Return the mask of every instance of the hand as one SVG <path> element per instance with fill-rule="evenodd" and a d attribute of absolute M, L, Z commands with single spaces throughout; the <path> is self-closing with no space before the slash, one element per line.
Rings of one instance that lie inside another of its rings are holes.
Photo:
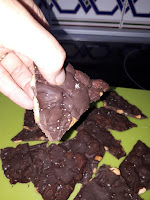
<path fill-rule="evenodd" d="M 47 31 L 48 24 L 44 16 L 39 8 L 34 4 L 33 0 L 19 0 L 21 1 L 13 0 L 0 0 L 0 24 L 1 28 L 0 33 L 0 58 L 3 57 L 0 60 L 0 92 L 9 97 L 13 101 L 17 104 L 26 109 L 32 109 L 33 105 L 33 93 L 30 84 L 33 72 L 33 62 L 38 66 L 39 70 L 45 79 L 50 83 L 56 85 L 63 84 L 65 77 L 65 73 L 63 68 L 63 64 L 66 57 L 65 51 L 63 49 L 56 39 Z"/>

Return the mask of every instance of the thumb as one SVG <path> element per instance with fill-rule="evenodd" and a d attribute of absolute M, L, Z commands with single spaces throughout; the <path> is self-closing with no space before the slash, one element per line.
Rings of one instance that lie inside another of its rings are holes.
<path fill-rule="evenodd" d="M 39 39 L 37 34 L 36 36 L 37 38 L 38 47 L 36 46 L 32 47 L 35 48 L 31 54 L 29 55 L 32 55 L 32 60 L 34 61 L 38 68 L 40 72 L 47 81 L 51 84 L 57 85 L 61 85 L 64 82 L 65 78 L 65 72 L 63 68 L 64 62 L 66 57 L 66 53 L 58 42 L 53 36 L 48 33 L 49 34 L 45 34 L 45 29 L 40 37 L 39 35 Z M 44 40 L 45 38 L 45 42 Z"/>
<path fill-rule="evenodd" d="M 18 1 L 14 1 L 6 0 L 1 4 L 0 13 L 0 18 L 5 20 L 0 20 L 3 28 L 0 33 L 1 42 L 3 46 L 10 49 L 20 53 L 28 57 L 37 65 L 39 70 L 43 76 L 49 83 L 58 85 L 63 83 L 65 79 L 65 73 L 63 67 L 64 61 L 66 57 L 66 53 L 59 43 L 54 37 L 54 36 L 47 31 L 42 25 L 37 22 L 34 18 Z"/>

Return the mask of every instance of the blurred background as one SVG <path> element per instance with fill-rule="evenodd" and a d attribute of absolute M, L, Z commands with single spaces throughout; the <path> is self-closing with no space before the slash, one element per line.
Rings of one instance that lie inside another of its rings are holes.
<path fill-rule="evenodd" d="M 44 14 L 50 25 L 52 34 L 56 37 L 66 51 L 67 55 L 67 60 L 77 69 L 81 70 L 86 73 L 92 78 L 100 78 L 108 82 L 111 86 L 133 88 L 150 90 L 150 71 L 149 73 L 150 65 L 150 0 L 34 0 L 35 2 L 40 8 Z"/>

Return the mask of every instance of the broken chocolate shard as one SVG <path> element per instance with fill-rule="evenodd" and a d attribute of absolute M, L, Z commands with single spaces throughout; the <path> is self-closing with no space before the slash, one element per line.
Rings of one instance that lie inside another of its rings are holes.
<path fill-rule="evenodd" d="M 14 141 L 13 142 L 17 143 L 25 141 L 47 141 L 48 139 L 39 127 L 38 127 L 35 129 L 34 130 L 28 129 L 24 127 L 22 131 L 20 132 L 10 140 Z"/>
<path fill-rule="evenodd" d="M 150 189 L 150 148 L 143 143 L 143 142 L 139 140 L 135 145 L 131 151 L 125 159 L 120 165 L 119 169 L 120 169 L 122 175 L 127 183 L 136 193 L 141 194 Z"/>
<path fill-rule="evenodd" d="M 108 109 L 107 109 L 104 107 L 99 107 L 101 108 L 96 108 L 88 115 L 88 119 L 91 120 L 95 121 L 99 126 L 106 129 L 110 129 L 118 131 L 124 131 L 129 129 L 133 127 L 136 127 L 137 125 L 133 123 L 125 116 L 117 113 L 112 110 Z"/>
<path fill-rule="evenodd" d="M 62 200 L 60 199 L 66 200 L 70 195 L 76 183 L 77 182 L 81 180 L 83 176 L 84 166 L 86 165 L 86 161 L 84 157 L 83 156 L 78 154 L 74 154 L 70 152 L 65 150 L 58 145 L 52 144 L 46 149 L 41 150 L 37 152 L 32 150 L 31 154 L 33 158 L 33 163 L 37 170 L 37 174 L 36 175 L 32 180 L 33 183 L 38 192 L 41 194 L 44 200 L 50 200 L 48 199 L 56 200 L 54 199 Z"/>
<path fill-rule="evenodd" d="M 11 139 L 13 142 L 18 143 L 24 141 L 47 141 L 48 139 L 42 131 L 35 122 L 34 118 L 34 114 L 32 110 L 26 110 L 25 113 L 24 117 L 24 121 L 23 130 L 21 131 L 15 136 Z"/>
<path fill-rule="evenodd" d="M 35 76 L 34 76 L 31 84 L 34 92 L 34 107 L 35 121 L 46 135 L 50 141 L 57 141 L 61 139 L 64 134 L 80 117 L 89 107 L 90 103 L 99 99 L 103 92 L 107 91 L 109 88 L 108 84 L 101 80 L 96 81 L 92 80 L 84 73 L 74 69 L 69 63 L 66 69 L 66 77 L 65 81 L 61 86 L 57 86 L 51 85 L 45 80 L 39 72 L 36 66 L 35 69 Z"/>
<path fill-rule="evenodd" d="M 91 179 L 93 173 L 95 173 L 97 169 L 98 165 L 98 164 L 102 159 L 104 155 L 105 151 L 105 150 L 102 144 L 95 138 L 86 131 L 84 130 L 82 130 L 77 133 L 77 135 L 72 139 L 71 139 L 59 144 L 61 147 L 69 151 L 74 153 L 78 153 L 82 155 L 86 158 L 87 161 L 86 170 L 84 174 L 83 180 L 80 182 L 85 183 Z"/>
<path fill-rule="evenodd" d="M 95 200 L 99 199 L 108 200 L 114 199 L 119 200 L 139 200 L 141 199 L 126 183 L 122 176 L 120 176 L 119 170 L 116 168 L 110 168 L 109 166 L 103 165 L 99 168 L 99 169 L 95 176 L 90 182 L 83 186 L 75 198 L 75 200 Z"/>
<path fill-rule="evenodd" d="M 32 160 L 30 153 L 29 146 L 28 144 L 20 144 L 22 145 L 18 145 L 16 148 L 10 147 L 9 147 L 2 149 L 1 150 L 2 167 L 4 171 L 5 176 L 9 179 L 11 184 L 16 184 L 17 182 L 24 183 L 30 182 L 31 176 L 32 173 L 33 175 Z"/>
<path fill-rule="evenodd" d="M 86 119 L 76 130 L 80 132 L 81 130 L 84 131 L 88 132 L 89 134 L 90 135 L 97 139 L 102 145 L 106 151 L 107 151 L 117 158 L 118 159 L 126 155 L 126 154 L 123 148 L 120 143 L 122 142 L 120 141 L 115 139 L 111 133 L 107 130 L 103 128 L 102 128 L 96 124 L 96 122 L 92 120 Z"/>
<path fill-rule="evenodd" d="M 121 96 L 115 91 L 110 91 L 106 93 L 103 101 L 104 103 L 104 107 L 108 108 L 109 109 L 113 110 L 118 113 L 127 116 L 133 117 L 137 119 L 144 119 L 148 117 L 144 115 L 139 108 L 138 109 L 135 105 L 131 104 Z"/>

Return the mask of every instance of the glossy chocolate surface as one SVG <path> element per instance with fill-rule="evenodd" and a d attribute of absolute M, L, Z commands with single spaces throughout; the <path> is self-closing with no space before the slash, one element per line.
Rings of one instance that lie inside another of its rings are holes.
<path fill-rule="evenodd" d="M 43 78 L 35 66 L 35 79 L 36 81 L 35 88 L 33 88 L 36 97 L 38 101 L 39 107 L 39 122 L 37 122 L 42 130 L 46 135 L 50 141 L 57 141 L 61 139 L 63 135 L 80 117 L 89 107 L 89 106 L 92 101 L 97 101 L 103 93 L 109 89 L 109 85 L 100 79 L 96 80 L 91 80 L 87 75 L 82 72 L 75 70 L 69 63 L 66 69 L 66 77 L 65 81 L 61 86 L 57 86 L 51 85 Z"/>

